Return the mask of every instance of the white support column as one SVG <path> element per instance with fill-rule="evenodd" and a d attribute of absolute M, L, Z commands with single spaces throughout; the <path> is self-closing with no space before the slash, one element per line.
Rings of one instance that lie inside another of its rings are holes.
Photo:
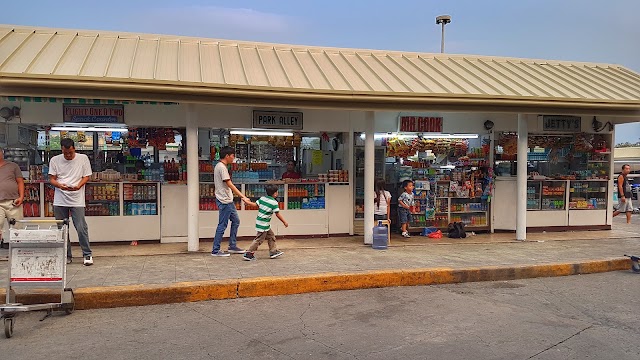
<path fill-rule="evenodd" d="M 349 175 L 349 202 L 352 207 L 351 219 L 350 223 L 349 232 L 350 235 L 354 235 L 355 204 L 355 198 L 354 194 L 355 184 L 355 168 L 354 149 L 355 145 L 354 130 L 353 121 L 351 117 L 351 113 L 350 111 L 349 120 L 349 129 L 348 138 L 344 143 L 349 145 L 347 147 L 348 151 L 347 160 Z"/>
<path fill-rule="evenodd" d="M 516 240 L 521 241 L 526 241 L 527 209 L 527 161 L 528 139 L 528 127 L 526 114 L 518 114 L 517 163 L 517 180 L 516 223 Z"/>
<path fill-rule="evenodd" d="M 193 252 L 199 251 L 199 194 L 198 141 L 198 122 L 197 115 L 194 104 L 187 104 L 186 113 L 187 168 L 187 207 L 188 251 Z"/>
<path fill-rule="evenodd" d="M 374 209 L 374 202 L 375 150 L 375 142 L 374 138 L 375 130 L 375 114 L 372 110 L 365 113 L 365 155 L 364 178 L 364 244 L 373 244 Z"/>

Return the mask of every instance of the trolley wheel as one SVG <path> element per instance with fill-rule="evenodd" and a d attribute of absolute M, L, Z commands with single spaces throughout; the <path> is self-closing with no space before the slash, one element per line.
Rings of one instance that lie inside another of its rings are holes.
<path fill-rule="evenodd" d="M 62 303 L 62 308 L 68 316 L 74 312 L 75 308 L 75 299 L 73 291 L 73 289 L 69 288 L 65 288 L 63 294 Z"/>
<path fill-rule="evenodd" d="M 15 319 L 15 317 L 10 317 L 8 318 L 4 318 L 4 320 L 5 334 L 6 338 L 11 338 L 13 334 Z"/>
<path fill-rule="evenodd" d="M 64 309 L 65 313 L 68 315 L 72 314 L 74 312 L 75 308 L 75 302 L 71 302 L 73 303 L 65 304 Z"/>

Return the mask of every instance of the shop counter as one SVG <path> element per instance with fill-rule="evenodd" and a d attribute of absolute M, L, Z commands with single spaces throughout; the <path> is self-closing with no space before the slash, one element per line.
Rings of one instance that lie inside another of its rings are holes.
<path fill-rule="evenodd" d="M 160 185 L 156 182 L 90 182 L 86 184 L 85 193 L 86 204 L 85 211 L 85 216 L 89 229 L 90 242 L 101 242 L 151 240 L 160 240 L 160 219 L 158 201 L 160 197 Z M 46 182 L 35 182 L 27 181 L 25 185 L 25 203 L 23 207 L 24 216 L 28 219 L 53 217 L 53 207 L 54 187 Z M 78 242 L 76 231 L 70 230 L 71 242 Z"/>
<path fill-rule="evenodd" d="M 612 222 L 607 211 L 609 204 L 608 198 L 609 180 L 527 180 L 527 228 L 543 228 L 563 230 L 561 229 L 574 226 L 587 226 L 596 228 L 608 225 Z M 516 226 L 517 184 L 516 177 L 496 177 L 494 196 L 492 201 L 494 230 L 515 230 Z"/>
<path fill-rule="evenodd" d="M 274 215 L 271 222 L 272 228 L 277 236 L 297 235 L 324 236 L 331 234 L 345 234 L 349 232 L 351 217 L 351 209 L 349 200 L 349 186 L 326 183 L 280 183 L 273 183 L 279 187 L 278 201 L 284 217 L 290 225 L 286 229 Z M 183 184 L 163 184 L 161 202 L 162 242 L 187 242 L 187 216 L 185 207 L 177 204 L 184 204 L 187 197 L 187 186 Z M 200 183 L 199 238 L 214 238 L 219 216 L 215 200 L 214 183 Z M 257 210 L 248 206 L 236 197 L 234 201 L 240 220 L 239 237 L 255 237 L 255 222 Z M 254 202 L 264 194 L 265 183 L 258 184 L 235 184 L 238 188 Z M 225 238 L 229 237 L 230 225 L 225 232 Z"/>

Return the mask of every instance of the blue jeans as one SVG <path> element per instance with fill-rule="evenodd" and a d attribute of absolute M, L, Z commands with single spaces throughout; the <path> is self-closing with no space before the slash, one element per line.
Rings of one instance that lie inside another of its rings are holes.
<path fill-rule="evenodd" d="M 90 247 L 87 224 L 85 220 L 85 207 L 70 207 L 54 206 L 54 215 L 56 220 L 63 220 L 71 217 L 74 226 L 77 232 L 79 240 L 79 243 L 82 249 L 83 257 L 86 256 L 93 255 Z M 68 237 L 67 255 L 68 259 L 72 257 L 72 253 L 70 241 Z"/>
<path fill-rule="evenodd" d="M 229 243 L 229 248 L 235 248 L 237 245 L 237 234 L 240 223 L 240 220 L 234 203 L 224 204 L 216 199 L 216 201 L 219 211 L 219 223 L 217 227 L 212 250 L 214 253 L 220 251 L 221 243 L 223 235 L 228 225 L 228 222 L 231 221 L 231 225 Z"/>

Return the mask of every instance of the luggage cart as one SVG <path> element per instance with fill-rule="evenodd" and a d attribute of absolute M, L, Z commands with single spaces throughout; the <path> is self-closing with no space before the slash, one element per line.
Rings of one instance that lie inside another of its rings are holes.
<path fill-rule="evenodd" d="M 74 295 L 72 289 L 66 287 L 66 260 L 69 220 L 20 220 L 10 219 L 8 279 L 6 297 L 6 304 L 0 306 L 0 315 L 4 322 L 5 334 L 7 338 L 12 337 L 17 315 L 22 312 L 47 310 L 47 314 L 42 320 L 50 316 L 54 310 L 60 310 L 70 314 L 74 311 L 75 307 Z M 59 303 L 51 303 L 28 305 L 17 303 L 15 289 L 59 289 L 61 298 Z M 48 224 L 51 226 L 40 228 L 42 224 Z M 16 227 L 16 223 L 22 226 Z"/>

